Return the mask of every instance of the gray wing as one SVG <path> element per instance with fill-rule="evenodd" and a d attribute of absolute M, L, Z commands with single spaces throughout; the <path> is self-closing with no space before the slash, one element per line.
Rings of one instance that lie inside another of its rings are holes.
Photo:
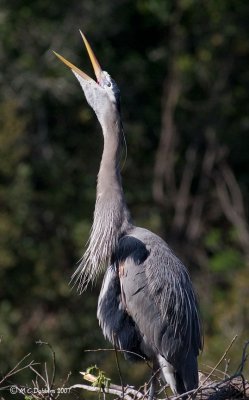
<path fill-rule="evenodd" d="M 187 270 L 170 250 L 164 241 L 157 236 L 146 230 L 138 228 L 132 235 L 123 237 L 119 244 L 118 262 L 122 267 L 122 273 L 120 277 L 120 281 L 125 307 L 137 326 L 142 337 L 145 353 L 151 351 L 155 354 L 160 354 L 177 369 L 182 369 L 183 364 L 188 365 L 190 356 L 196 358 L 202 346 L 202 340 L 196 300 Z"/>
<path fill-rule="evenodd" d="M 140 347 L 141 337 L 132 318 L 128 315 L 124 305 L 121 299 L 121 290 L 117 267 L 112 264 L 107 270 L 105 274 L 98 302 L 97 316 L 104 335 L 113 345 L 123 350 L 125 358 L 130 360 L 137 361 L 144 359 L 145 355 L 141 352 Z"/>

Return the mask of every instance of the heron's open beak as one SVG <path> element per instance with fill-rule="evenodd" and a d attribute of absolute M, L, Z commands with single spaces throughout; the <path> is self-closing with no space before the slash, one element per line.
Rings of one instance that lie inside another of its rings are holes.
<path fill-rule="evenodd" d="M 92 64 L 97 80 L 98 83 L 99 81 L 100 83 L 102 70 L 98 61 L 91 47 L 84 34 L 80 31 L 80 33 L 83 39 L 85 45 Z M 84 79 L 89 80 L 94 80 L 86 74 L 86 73 L 82 71 L 73 64 L 67 60 L 62 56 L 54 51 L 53 51 L 56 56 L 73 71 L 77 73 L 79 75 Z"/>

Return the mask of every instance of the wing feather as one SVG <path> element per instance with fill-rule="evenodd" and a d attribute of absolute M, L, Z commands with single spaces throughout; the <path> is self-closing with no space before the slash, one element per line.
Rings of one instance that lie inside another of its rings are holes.
<path fill-rule="evenodd" d="M 125 358 L 135 361 L 138 361 L 144 358 L 144 354 L 141 353 L 140 348 L 141 337 L 132 318 L 127 313 L 126 308 L 122 301 L 122 296 L 118 273 L 115 266 L 111 265 L 107 270 L 104 278 L 98 302 L 97 316 L 105 337 L 115 346 L 123 350 Z"/>
<path fill-rule="evenodd" d="M 196 357 L 202 347 L 202 340 L 198 309 L 196 298 L 187 270 L 162 239 L 147 230 L 136 227 L 136 231 L 122 238 L 119 244 L 118 263 L 122 262 L 123 274 L 120 279 L 125 294 L 127 311 L 134 321 L 143 339 L 143 344 L 146 352 L 158 353 L 162 355 L 177 368 L 187 357 L 190 350 Z"/>

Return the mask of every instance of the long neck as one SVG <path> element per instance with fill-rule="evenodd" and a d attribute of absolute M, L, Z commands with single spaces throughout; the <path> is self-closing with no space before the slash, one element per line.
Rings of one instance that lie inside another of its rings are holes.
<path fill-rule="evenodd" d="M 122 126 L 119 115 L 120 114 L 116 113 L 107 122 L 102 124 L 104 140 L 104 147 L 98 177 L 97 192 L 93 223 L 87 249 L 84 255 L 81 264 L 76 272 L 80 288 L 85 287 L 90 281 L 94 280 L 102 269 L 108 263 L 110 263 L 112 255 L 116 248 L 119 238 L 131 229 L 132 225 L 129 212 L 124 197 L 119 166 L 120 158 L 122 134 Z"/>
<path fill-rule="evenodd" d="M 97 194 L 97 198 L 102 195 L 107 194 L 115 190 L 119 192 L 119 194 L 123 196 L 123 190 L 121 182 L 120 169 L 119 165 L 120 161 L 121 151 L 122 131 L 122 127 L 121 122 L 118 115 L 114 120 L 109 120 L 102 126 L 104 141 L 104 146 L 98 176 Z M 124 201 L 124 206 L 126 206 Z"/>
<path fill-rule="evenodd" d="M 102 127 L 104 139 L 104 147 L 99 171 L 98 175 L 97 194 L 95 209 L 93 226 L 102 226 L 105 230 L 105 242 L 110 244 L 110 251 L 113 251 L 118 239 L 125 231 L 131 227 L 130 216 L 124 196 L 120 171 L 120 164 L 122 136 L 123 135 L 122 126 L 119 114 L 116 111 L 115 118 L 108 118 L 108 120 Z M 107 228 L 111 229 L 108 236 Z"/>

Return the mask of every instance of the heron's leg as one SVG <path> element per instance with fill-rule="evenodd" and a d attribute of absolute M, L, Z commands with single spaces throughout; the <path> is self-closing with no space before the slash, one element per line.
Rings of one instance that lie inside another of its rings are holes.
<path fill-rule="evenodd" d="M 155 400 L 155 392 L 157 384 L 157 377 L 159 373 L 159 365 L 157 361 L 154 361 L 153 364 L 153 368 L 151 380 L 150 386 L 148 394 L 148 400 Z"/>
<path fill-rule="evenodd" d="M 167 383 L 168 383 L 172 391 L 176 396 L 178 392 L 176 388 L 176 384 L 175 371 L 173 367 L 165 358 L 160 355 L 158 355 L 158 360 L 161 370 L 163 376 L 166 384 Z"/>
<path fill-rule="evenodd" d="M 155 400 L 155 388 L 156 384 L 154 376 L 151 381 L 151 382 L 148 394 L 148 400 Z"/>

